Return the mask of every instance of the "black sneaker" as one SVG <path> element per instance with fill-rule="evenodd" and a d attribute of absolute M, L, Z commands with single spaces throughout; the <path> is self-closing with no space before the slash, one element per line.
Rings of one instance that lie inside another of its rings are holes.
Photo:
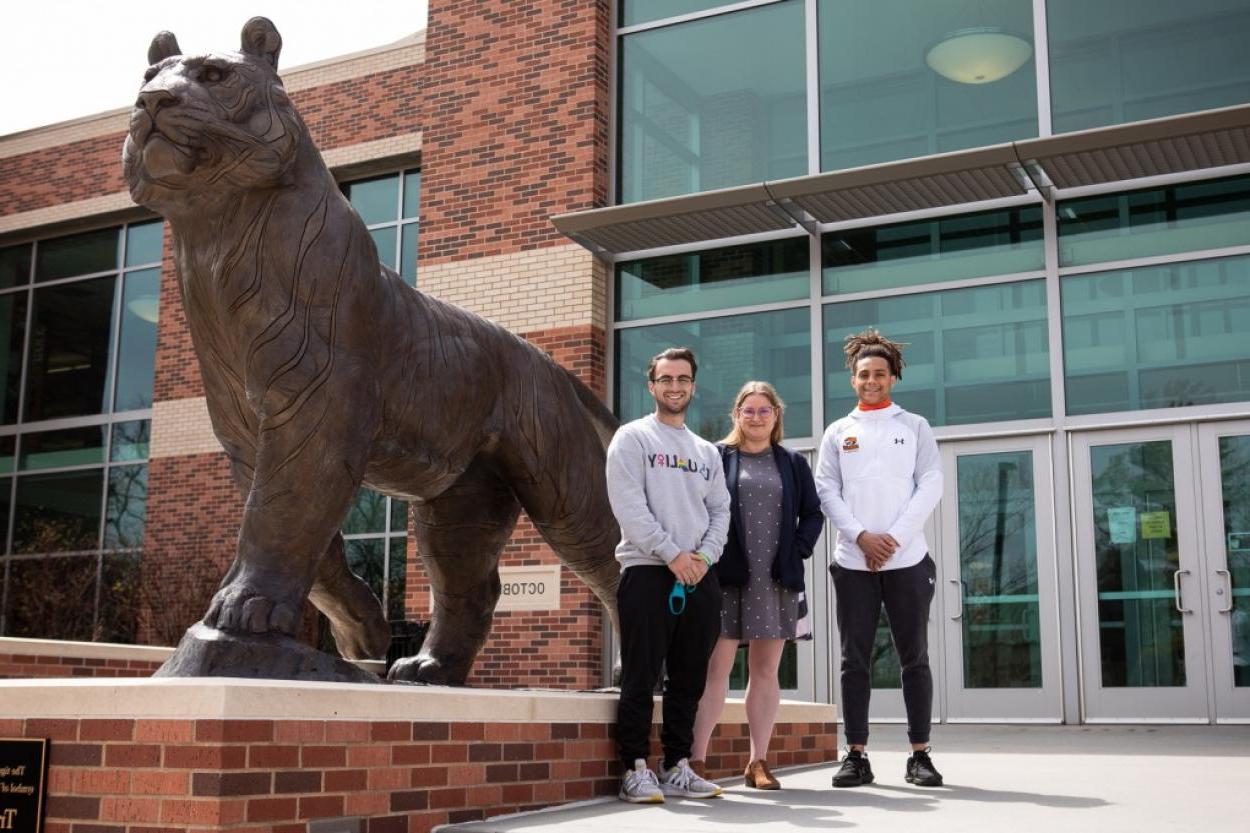
<path fill-rule="evenodd" d="M 906 765 L 905 780 L 909 783 L 919 786 L 934 787 L 943 785 L 942 775 L 938 772 L 933 764 L 929 755 L 930 748 L 924 750 L 916 751 L 908 758 Z"/>
<path fill-rule="evenodd" d="M 832 778 L 832 787 L 854 787 L 872 783 L 874 779 L 870 763 L 866 755 L 859 751 L 850 751 L 846 756 L 839 770 Z"/>

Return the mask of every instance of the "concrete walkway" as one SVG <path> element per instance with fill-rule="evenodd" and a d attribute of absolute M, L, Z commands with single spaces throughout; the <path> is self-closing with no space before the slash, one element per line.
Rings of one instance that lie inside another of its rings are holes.
<path fill-rule="evenodd" d="M 663 805 L 633 806 L 607 799 L 503 818 L 440 828 L 443 833 L 702 833 L 862 830 L 866 833 L 926 833 L 988 831 L 1007 833 L 1141 833 L 1145 831 L 1245 833 L 1250 830 L 1250 726 L 964 726 L 936 726 L 933 756 L 948 786 L 930 789 L 912 787 L 903 780 L 905 754 L 902 726 L 875 726 L 871 758 L 877 782 L 867 787 L 835 790 L 829 786 L 834 765 L 778 771 L 784 790 L 772 793 L 746 789 L 737 778 L 721 799 L 670 801 Z"/>

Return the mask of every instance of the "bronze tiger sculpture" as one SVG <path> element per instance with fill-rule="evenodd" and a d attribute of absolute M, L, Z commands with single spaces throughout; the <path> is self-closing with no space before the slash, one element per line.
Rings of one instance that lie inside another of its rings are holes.
<path fill-rule="evenodd" d="M 255 17 L 243 27 L 241 51 L 183 56 L 172 33 L 155 37 L 124 150 L 124 172 L 133 200 L 162 214 L 169 222 L 182 298 L 203 377 L 209 413 L 246 503 L 235 558 L 201 624 L 240 638 L 294 635 L 307 597 L 326 615 L 345 658 L 377 657 L 384 653 L 390 635 L 380 604 L 365 584 L 348 571 L 339 527 L 360 485 L 412 502 L 418 547 L 431 581 L 434 603 L 431 628 L 419 653 L 392 666 L 392 679 L 461 685 L 486 638 L 500 590 L 497 563 L 522 507 L 562 561 L 589 585 L 615 619 L 617 528 L 606 497 L 604 450 L 617 422 L 591 392 L 542 352 L 491 322 L 409 288 L 392 269 L 381 266 L 366 228 L 337 187 L 276 72 L 282 40 L 270 20 Z M 184 657 L 173 674 L 231 673 Z"/>

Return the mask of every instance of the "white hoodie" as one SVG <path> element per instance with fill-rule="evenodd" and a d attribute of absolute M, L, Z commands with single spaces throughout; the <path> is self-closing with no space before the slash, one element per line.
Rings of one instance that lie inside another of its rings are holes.
<path fill-rule="evenodd" d="M 857 409 L 827 427 L 821 443 L 815 481 L 824 512 L 838 532 L 835 559 L 842 568 L 868 570 L 863 550 L 855 543 L 861 532 L 889 533 L 900 547 L 882 569 L 901 569 L 915 565 L 929 552 L 922 527 L 942 495 L 943 479 L 938 448 L 931 428 L 926 420 L 893 404 L 886 408 L 866 411 Z"/>

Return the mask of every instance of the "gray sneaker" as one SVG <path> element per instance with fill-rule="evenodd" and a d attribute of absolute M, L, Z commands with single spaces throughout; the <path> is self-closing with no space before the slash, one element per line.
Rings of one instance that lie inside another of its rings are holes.
<path fill-rule="evenodd" d="M 718 797 L 723 793 L 721 787 L 697 775 L 689 765 L 688 760 L 684 758 L 679 760 L 675 766 L 667 770 L 660 769 L 660 788 L 665 796 L 702 799 Z"/>
<path fill-rule="evenodd" d="M 628 771 L 624 777 L 618 796 L 621 800 L 632 803 L 664 803 L 664 795 L 657 781 L 656 774 L 647 767 L 645 759 L 636 759 L 632 770 Z"/>

